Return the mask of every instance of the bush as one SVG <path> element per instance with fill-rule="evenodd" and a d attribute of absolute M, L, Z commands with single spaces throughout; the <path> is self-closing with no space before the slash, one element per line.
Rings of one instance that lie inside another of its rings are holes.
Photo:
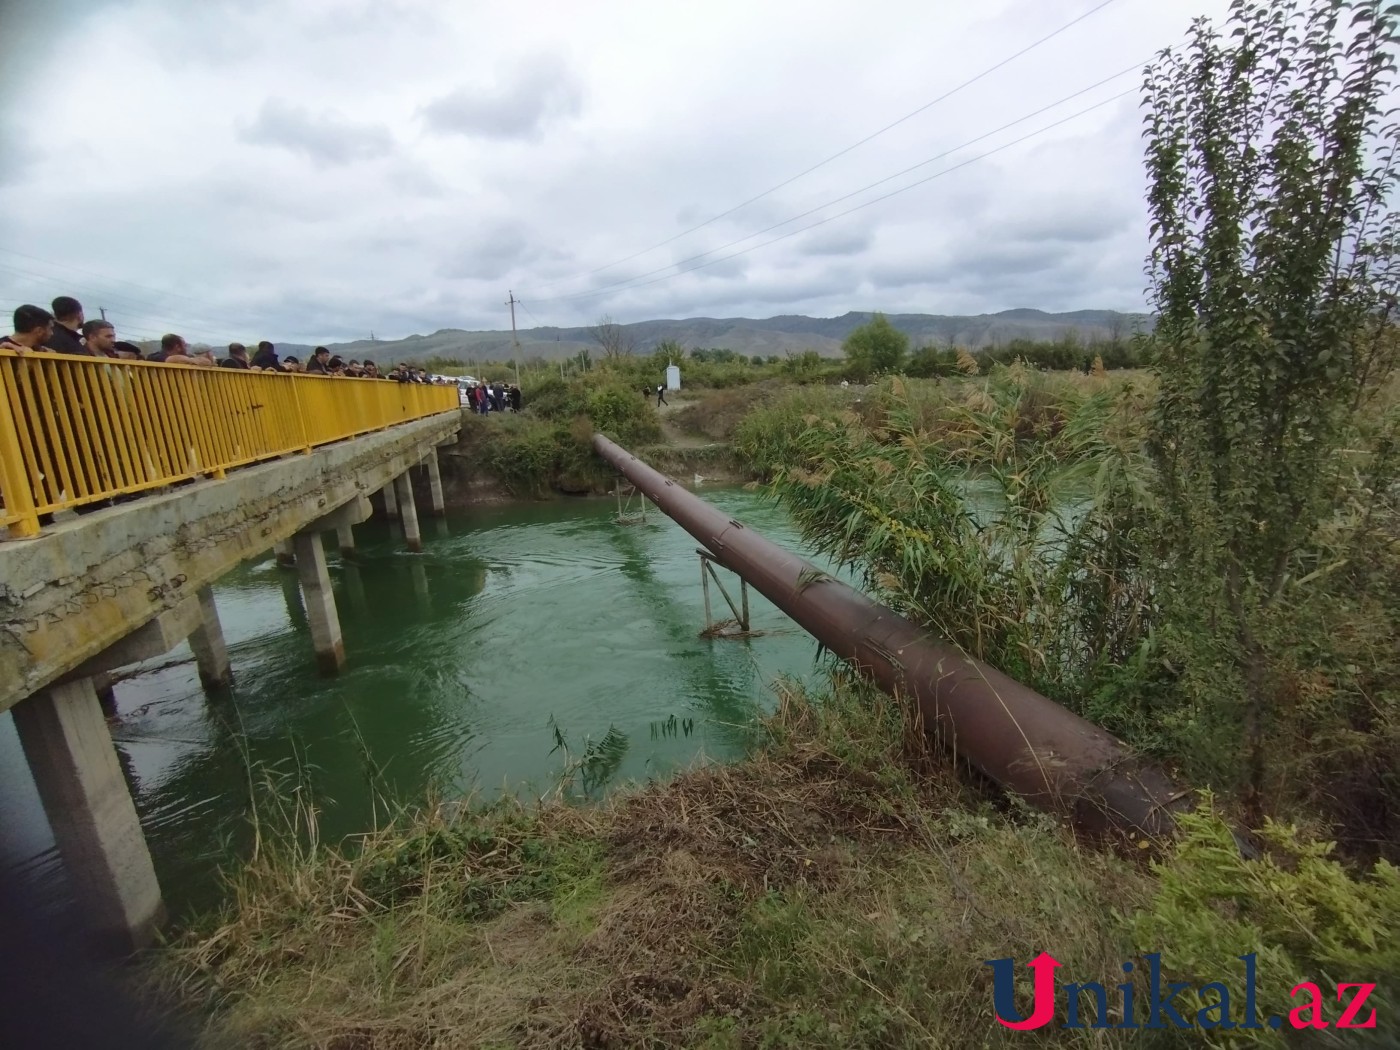
<path fill-rule="evenodd" d="M 1354 878 L 1331 856 L 1332 844 L 1306 840 L 1296 829 L 1269 823 L 1262 834 L 1280 858 L 1243 859 L 1229 827 L 1208 802 L 1200 811 L 1180 818 L 1181 835 L 1169 860 L 1153 865 L 1159 882 L 1152 904 L 1133 920 L 1136 943 L 1161 949 L 1164 968 L 1195 983 L 1224 980 L 1238 994 L 1242 965 L 1235 960 L 1250 952 L 1257 956 L 1258 1016 L 1284 1015 L 1307 1000 L 1304 994 L 1292 999 L 1289 991 L 1302 982 L 1316 982 L 1322 990 L 1325 1017 L 1340 1017 L 1335 988 L 1341 982 L 1380 981 L 1356 1021 L 1363 1022 L 1373 1008 L 1383 1029 L 1393 1023 L 1400 993 L 1400 869 L 1381 861 L 1366 878 Z M 1218 1033 L 1214 1046 L 1237 1046 L 1245 1042 L 1282 1047 L 1288 1045 L 1281 1032 L 1265 1029 Z M 1238 1025 L 1243 1002 L 1232 999 L 1232 1019 Z"/>
<path fill-rule="evenodd" d="M 587 400 L 587 414 L 596 429 L 625 446 L 654 441 L 661 436 L 659 421 L 648 399 L 642 398 L 638 393 L 619 384 L 610 384 L 589 393 Z"/>
<path fill-rule="evenodd" d="M 852 379 L 863 380 L 872 375 L 880 375 L 898 372 L 908 351 L 909 338 L 895 328 L 882 313 L 876 313 L 870 322 L 855 329 L 844 341 L 843 347 Z"/>
<path fill-rule="evenodd" d="M 542 418 L 555 421 L 572 419 L 586 410 L 586 396 L 583 387 L 578 382 L 568 382 L 555 376 L 548 376 L 531 384 L 526 409 L 532 414 Z"/>

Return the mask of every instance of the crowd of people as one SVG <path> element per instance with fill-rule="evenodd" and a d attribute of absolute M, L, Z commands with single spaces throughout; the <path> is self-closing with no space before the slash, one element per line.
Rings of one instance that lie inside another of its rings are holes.
<path fill-rule="evenodd" d="M 509 411 L 518 412 L 522 409 L 522 396 L 518 386 L 511 384 L 477 382 L 465 386 L 465 397 L 467 406 L 474 412 L 485 415 L 491 412 Z"/>
<path fill-rule="evenodd" d="M 396 364 L 383 372 L 374 361 L 346 361 L 325 347 L 316 347 L 304 363 L 294 356 L 279 357 L 272 342 L 262 341 L 253 352 L 239 342 L 229 344 L 226 356 L 219 360 L 211 348 L 191 348 L 184 338 L 174 333 L 163 336 L 158 349 L 145 354 L 137 344 L 118 340 L 115 326 L 105 319 L 86 320 L 81 302 L 69 296 L 60 296 L 52 301 L 52 311 L 30 304 L 21 305 L 13 312 L 14 334 L 0 337 L 0 346 L 20 353 L 47 352 L 72 355 L 284 373 L 385 380 L 407 383 L 450 385 L 452 381 L 430 375 L 426 370 L 411 364 Z"/>

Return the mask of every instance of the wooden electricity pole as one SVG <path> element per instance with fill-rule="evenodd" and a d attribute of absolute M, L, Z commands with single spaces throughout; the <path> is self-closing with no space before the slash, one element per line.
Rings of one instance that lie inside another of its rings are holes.
<path fill-rule="evenodd" d="M 514 352 L 514 364 L 516 379 L 516 386 L 519 387 L 520 383 L 519 354 L 519 344 L 516 326 L 515 306 L 519 301 L 514 298 L 512 290 L 506 305 L 510 306 Z"/>

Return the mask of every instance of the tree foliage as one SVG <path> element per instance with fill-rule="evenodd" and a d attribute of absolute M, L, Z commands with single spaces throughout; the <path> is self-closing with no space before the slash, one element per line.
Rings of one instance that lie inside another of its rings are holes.
<path fill-rule="evenodd" d="M 1205 20 L 1195 22 L 1187 48 L 1163 54 L 1146 75 L 1146 130 L 1152 246 L 1149 270 L 1159 320 L 1156 333 L 1160 390 L 1149 440 L 1163 513 L 1164 605 L 1184 636 L 1215 638 L 1210 648 L 1194 644 L 1188 660 L 1234 690 L 1256 804 L 1262 775 L 1265 726 L 1277 685 L 1270 639 L 1276 605 L 1289 579 L 1306 574 L 1306 551 L 1319 526 L 1335 514 L 1355 465 L 1344 453 L 1356 428 L 1356 413 L 1393 356 L 1397 274 L 1394 261 L 1396 214 L 1388 209 L 1396 177 L 1396 128 L 1380 110 L 1393 81 L 1393 23 L 1374 0 L 1324 0 L 1301 6 L 1291 0 L 1234 0 L 1226 38 Z"/>
<path fill-rule="evenodd" d="M 909 340 L 905 334 L 897 330 L 882 313 L 875 313 L 871 321 L 851 332 L 843 343 L 843 350 L 853 376 L 858 379 L 864 379 L 870 376 L 892 373 L 899 370 L 908 352 Z"/>

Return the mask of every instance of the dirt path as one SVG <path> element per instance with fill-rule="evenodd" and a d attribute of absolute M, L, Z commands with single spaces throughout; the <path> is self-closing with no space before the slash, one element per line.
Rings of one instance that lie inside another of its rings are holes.
<path fill-rule="evenodd" d="M 677 426 L 669 417 L 678 411 L 693 403 L 693 399 L 680 400 L 677 396 L 658 407 L 661 427 L 665 441 L 669 445 L 680 448 L 701 448 L 714 444 L 703 437 L 686 433 Z"/>

